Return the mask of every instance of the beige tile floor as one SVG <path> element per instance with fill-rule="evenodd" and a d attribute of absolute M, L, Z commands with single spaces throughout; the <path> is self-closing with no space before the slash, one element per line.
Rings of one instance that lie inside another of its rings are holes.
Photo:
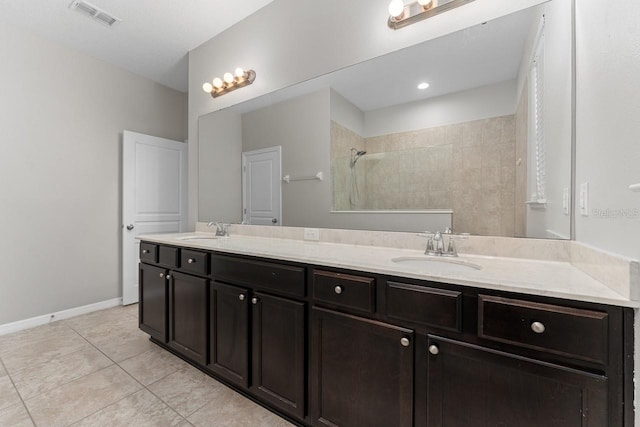
<path fill-rule="evenodd" d="M 186 427 L 251 426 L 282 427 L 292 425 L 148 341 L 148 336 L 137 328 L 137 305 L 100 311 L 5 336 L 0 336 L 0 427 L 45 426 L 173 426 Z"/>

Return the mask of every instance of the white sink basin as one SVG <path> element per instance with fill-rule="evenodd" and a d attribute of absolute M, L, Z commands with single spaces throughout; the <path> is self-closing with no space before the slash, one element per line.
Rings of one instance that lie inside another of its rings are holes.
<path fill-rule="evenodd" d="M 417 270 L 427 272 L 432 272 L 453 273 L 474 271 L 481 270 L 482 266 L 468 262 L 455 259 L 445 258 L 430 258 L 426 257 L 407 257 L 393 258 L 391 261 L 397 264 Z"/>
<path fill-rule="evenodd" d="M 214 235 L 191 235 L 193 236 L 188 236 L 178 237 L 177 240 L 189 241 L 196 240 L 214 240 L 219 239 L 219 237 Z"/>

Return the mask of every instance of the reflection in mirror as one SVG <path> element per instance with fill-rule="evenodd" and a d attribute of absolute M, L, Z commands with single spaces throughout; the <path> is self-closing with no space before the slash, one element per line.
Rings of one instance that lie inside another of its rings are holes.
<path fill-rule="evenodd" d="M 209 196 L 215 192 L 215 180 L 224 168 L 237 179 L 241 167 L 217 156 L 218 147 L 231 147 L 239 160 L 241 152 L 282 146 L 282 174 L 293 176 L 312 176 L 321 171 L 328 180 L 282 183 L 282 225 L 297 226 L 412 231 L 453 227 L 454 231 L 485 235 L 568 238 L 570 234 L 569 200 L 571 176 L 571 3 L 557 0 L 363 63 L 200 118 L 200 221 L 218 219 L 223 211 L 227 220 L 242 220 L 241 196 L 223 207 Z M 220 128 L 226 123 L 233 127 L 232 131 Z"/>

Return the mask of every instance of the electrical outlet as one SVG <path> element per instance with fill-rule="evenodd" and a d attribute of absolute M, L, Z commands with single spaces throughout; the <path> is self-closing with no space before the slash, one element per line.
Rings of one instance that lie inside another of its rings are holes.
<path fill-rule="evenodd" d="M 304 240 L 311 241 L 319 241 L 319 229 L 315 228 L 305 228 L 304 231 Z"/>
<path fill-rule="evenodd" d="M 589 202 L 589 183 L 585 182 L 580 185 L 579 198 L 579 208 L 581 216 L 589 216 L 588 210 Z"/>
<path fill-rule="evenodd" d="M 570 195 L 569 188 L 564 188 L 563 191 L 562 203 L 563 207 L 563 211 L 565 215 L 569 215 L 569 211 Z"/>

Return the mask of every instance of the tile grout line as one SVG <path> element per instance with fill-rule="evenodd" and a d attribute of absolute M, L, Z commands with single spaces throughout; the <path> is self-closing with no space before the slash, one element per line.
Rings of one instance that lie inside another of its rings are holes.
<path fill-rule="evenodd" d="M 90 345 L 110 360 L 113 364 L 119 368 L 142 387 L 141 389 L 129 394 L 114 402 L 72 423 L 75 424 L 123 400 L 144 389 L 150 393 L 169 408 L 181 417 L 187 423 L 191 424 L 187 419 L 174 408 L 154 393 L 144 384 L 134 377 L 125 369 L 120 364 L 120 363 L 145 353 L 150 350 L 144 352 L 130 357 L 123 360 L 119 363 L 114 360 L 106 354 L 104 352 L 71 326 L 66 325 L 71 329 Z M 163 379 L 172 374 L 167 374 Z M 126 312 L 125 315 L 129 315 Z M 158 381 L 154 381 L 153 384 Z"/>
<path fill-rule="evenodd" d="M 13 387 L 30 419 L 34 426 L 38 426 L 37 425 L 26 404 L 24 399 L 22 397 L 14 383 L 13 379 L 10 374 L 1 358 L 0 359 L 0 364 L 4 370 L 6 372 L 7 376 L 11 382 Z"/>

